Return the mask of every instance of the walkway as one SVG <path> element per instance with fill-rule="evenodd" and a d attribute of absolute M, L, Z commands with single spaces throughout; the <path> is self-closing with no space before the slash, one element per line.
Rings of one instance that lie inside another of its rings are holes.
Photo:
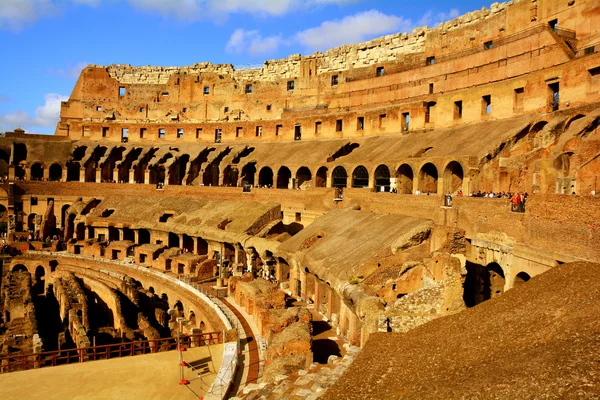
<path fill-rule="evenodd" d="M 259 371 L 259 357 L 257 341 L 248 323 L 241 313 L 225 299 L 219 299 L 236 317 L 239 321 L 244 331 L 246 338 L 242 343 L 245 351 L 248 355 L 248 363 L 243 363 L 244 366 L 248 365 L 248 369 L 246 379 L 244 386 L 254 383 L 254 384 L 258 383 Z"/>

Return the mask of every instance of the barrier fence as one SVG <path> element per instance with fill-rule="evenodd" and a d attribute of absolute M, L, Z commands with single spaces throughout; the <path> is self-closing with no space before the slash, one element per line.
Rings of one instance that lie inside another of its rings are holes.
<path fill-rule="evenodd" d="M 96 346 L 83 348 L 60 350 L 31 354 L 7 356 L 0 358 L 0 373 L 4 373 L 69 364 L 147 354 L 177 350 L 177 337 L 164 338 Z M 223 342 L 222 332 L 210 332 L 209 333 L 193 334 L 179 337 L 180 345 L 187 348 L 219 344 Z"/>

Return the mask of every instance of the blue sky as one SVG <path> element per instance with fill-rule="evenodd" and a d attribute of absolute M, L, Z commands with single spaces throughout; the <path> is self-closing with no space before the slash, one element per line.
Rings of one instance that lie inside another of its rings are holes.
<path fill-rule="evenodd" d="M 87 64 L 190 65 L 198 62 L 229 63 L 244 67 L 261 64 L 264 60 L 282 58 L 295 53 L 308 54 L 345 44 L 355 43 L 391 33 L 406 32 L 423 25 L 433 26 L 459 15 L 489 6 L 489 0 L 463 0 L 451 3 L 443 0 L 415 1 L 385 0 L 0 0 L 0 46 L 2 57 L 0 65 L 0 132 L 22 127 L 28 132 L 53 133 L 58 117 L 60 102 L 68 98 L 81 69 Z"/>

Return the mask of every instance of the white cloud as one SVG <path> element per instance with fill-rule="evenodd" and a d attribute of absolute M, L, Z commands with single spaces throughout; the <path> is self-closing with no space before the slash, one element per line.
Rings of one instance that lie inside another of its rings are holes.
<path fill-rule="evenodd" d="M 320 26 L 302 31 L 297 33 L 295 37 L 297 41 L 306 47 L 312 50 L 323 50 L 341 45 L 361 42 L 373 37 L 391 32 L 406 31 L 411 30 L 413 26 L 411 20 L 391 15 L 387 15 L 375 10 L 370 10 L 350 16 L 347 16 L 340 20 L 325 21 Z"/>
<path fill-rule="evenodd" d="M 45 101 L 44 104 L 36 108 L 34 116 L 30 116 L 28 112 L 24 111 L 17 111 L 0 117 L 0 125 L 6 130 L 12 130 L 18 127 L 28 128 L 32 127 L 47 128 L 54 128 L 60 117 L 61 102 L 68 100 L 68 96 L 64 96 L 57 94 L 51 93 L 44 96 Z"/>
<path fill-rule="evenodd" d="M 281 45 L 286 43 L 282 36 L 282 35 L 262 37 L 257 29 L 249 31 L 242 29 L 237 29 L 231 36 L 226 46 L 226 51 L 230 53 L 235 53 L 240 54 L 246 52 L 253 56 L 261 55 L 275 52 Z"/>
<path fill-rule="evenodd" d="M 435 27 L 442 23 L 457 17 L 461 14 L 458 9 L 452 9 L 448 12 L 443 12 L 435 13 L 431 10 L 426 13 L 418 22 L 418 26 L 422 26 Z"/>
<path fill-rule="evenodd" d="M 16 32 L 22 30 L 25 25 L 29 23 L 33 23 L 41 18 L 54 16 L 60 13 L 63 6 L 69 3 L 77 5 L 85 5 L 94 7 L 99 6 L 102 0 L 0 0 L 0 29 L 2 29 Z"/>
<path fill-rule="evenodd" d="M 89 63 L 84 61 L 83 62 L 79 62 L 73 65 L 71 64 L 67 64 L 66 68 L 60 69 L 56 69 L 50 68 L 47 70 L 51 73 L 62 77 L 74 79 L 78 78 L 81 72 Z"/>

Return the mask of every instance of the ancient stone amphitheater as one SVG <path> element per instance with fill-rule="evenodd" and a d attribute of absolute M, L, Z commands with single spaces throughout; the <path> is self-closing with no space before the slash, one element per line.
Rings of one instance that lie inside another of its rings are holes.
<path fill-rule="evenodd" d="M 200 63 L 187 67 L 86 66 L 62 109 L 54 136 L 30 135 L 17 128 L 0 139 L 2 266 L 0 309 L 0 393 L 11 395 L 9 376 L 32 380 L 44 370 L 67 371 L 60 363 L 83 369 L 116 348 L 142 360 L 161 350 L 221 345 L 211 379 L 199 390 L 187 379 L 171 382 L 176 396 L 231 397 L 276 399 L 325 398 L 590 398 L 600 396 L 599 352 L 600 256 L 600 67 L 600 5 L 597 0 L 515 0 L 470 13 L 431 29 L 426 27 L 320 53 L 265 62 L 261 69 L 236 70 L 230 65 Z M 69 383 L 53 383 L 67 398 Z M 123 385 L 118 379 L 103 383 L 107 387 Z"/>

